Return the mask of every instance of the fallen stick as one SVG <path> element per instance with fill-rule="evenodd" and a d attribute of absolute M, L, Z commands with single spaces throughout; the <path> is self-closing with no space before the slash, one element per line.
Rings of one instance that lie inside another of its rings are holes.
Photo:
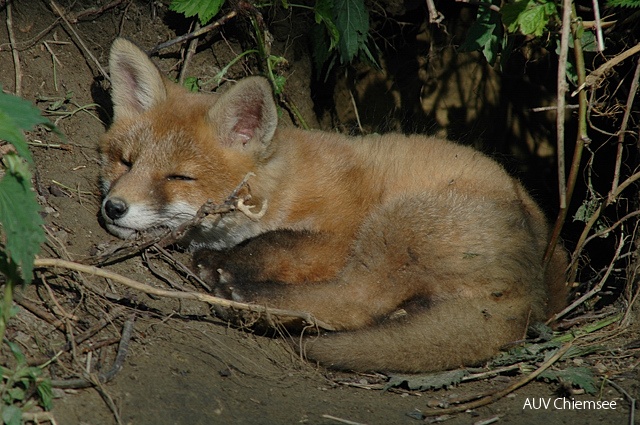
<path fill-rule="evenodd" d="M 561 347 L 553 356 L 546 361 L 537 369 L 522 379 L 507 387 L 492 394 L 475 401 L 456 406 L 451 408 L 439 409 L 435 409 L 428 411 L 424 411 L 422 415 L 429 416 L 437 416 L 462 412 L 484 406 L 492 403 L 502 398 L 533 380 L 557 361 L 574 345 L 570 342 Z"/>
<path fill-rule="evenodd" d="M 149 294 L 167 298 L 188 299 L 200 301 L 212 305 L 265 314 L 283 317 L 298 318 L 319 328 L 326 330 L 336 330 L 333 327 L 313 317 L 310 313 L 271 308 L 260 305 L 242 303 L 229 300 L 198 292 L 186 291 L 182 292 L 167 290 L 150 286 L 110 271 L 93 266 L 82 264 L 60 259 L 50 258 L 34 260 L 34 268 L 63 268 L 80 272 L 88 273 L 93 275 L 113 280 L 131 288 Z"/>

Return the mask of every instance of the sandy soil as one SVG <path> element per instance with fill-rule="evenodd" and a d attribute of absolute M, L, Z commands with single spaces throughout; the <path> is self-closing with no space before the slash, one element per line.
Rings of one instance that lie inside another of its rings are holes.
<path fill-rule="evenodd" d="M 80 377 L 88 368 L 94 376 L 111 368 L 125 320 L 136 320 L 123 367 L 112 381 L 87 389 L 57 389 L 53 413 L 59 424 L 221 424 L 332 423 L 407 424 L 434 421 L 419 414 L 458 397 L 472 397 L 510 385 L 524 376 L 516 372 L 436 391 L 380 390 L 387 379 L 385 375 L 367 375 L 331 372 L 300 360 L 281 340 L 234 329 L 217 320 L 204 303 L 163 299 L 131 290 L 112 281 L 87 274 L 81 276 L 61 271 L 42 271 L 35 285 L 23 292 L 22 311 L 9 331 L 34 362 L 55 352 L 103 319 L 106 325 L 62 355 L 48 370 L 56 380 Z M 17 38 L 22 77 L 22 96 L 38 104 L 68 138 L 64 141 L 41 129 L 29 135 L 37 167 L 36 187 L 45 210 L 49 240 L 41 255 L 83 261 L 117 243 L 98 223 L 99 202 L 97 141 L 109 121 L 108 84 L 79 42 L 80 38 L 102 67 L 106 67 L 109 43 L 121 33 L 147 48 L 174 37 L 184 25 L 165 17 L 166 8 L 160 5 L 155 16 L 148 2 L 131 1 L 71 24 L 78 37 L 49 8 L 49 2 L 23 0 L 14 4 L 12 28 Z M 630 401 L 611 385 L 603 385 L 597 396 L 574 394 L 577 399 L 616 401 L 614 410 L 527 409 L 532 400 L 554 400 L 568 390 L 558 383 L 534 382 L 487 406 L 437 418 L 449 424 L 493 423 L 517 424 L 621 424 L 630 421 Z M 580 364 L 592 368 L 600 378 L 608 377 L 635 398 L 640 396 L 638 375 L 638 331 L 626 330 L 602 342 L 611 350 L 578 359 Z M 173 250 L 170 258 L 154 250 L 143 256 L 137 255 L 104 267 L 150 285 L 200 290 L 172 268 L 170 260 L 175 259 L 188 263 L 187 255 Z M 310 60 L 285 41 L 275 47 L 290 54 L 288 93 L 311 124 L 317 123 L 308 93 Z M 196 53 L 188 74 L 210 79 L 222 65 L 241 50 L 236 43 L 220 41 Z M 0 28 L 0 80 L 4 90 L 14 92 L 14 65 L 7 41 L 7 26 Z M 59 330 L 24 306 L 33 305 L 33 311 L 49 311 L 64 321 Z M 179 56 L 169 52 L 156 62 L 174 76 Z M 97 4 L 87 1 L 61 4 L 76 14 Z M 68 101 L 55 111 L 47 111 L 56 100 L 68 97 Z M 229 77 L 239 77 L 246 71 L 241 64 L 233 68 Z M 7 8 L 1 7 L 0 15 L 4 23 Z"/>

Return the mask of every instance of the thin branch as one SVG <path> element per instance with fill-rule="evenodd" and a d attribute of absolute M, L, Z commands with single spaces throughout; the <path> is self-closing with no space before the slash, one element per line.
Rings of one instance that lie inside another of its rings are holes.
<path fill-rule="evenodd" d="M 576 244 L 576 247 L 572 256 L 572 263 L 570 268 L 568 281 L 573 282 L 577 274 L 578 260 L 581 252 L 586 244 L 589 233 L 599 218 L 603 210 L 608 206 L 629 186 L 639 179 L 640 179 L 640 172 L 636 172 L 619 185 L 614 194 L 610 203 L 608 199 L 598 206 L 598 207 L 592 214 L 589 220 L 586 224 Z"/>
<path fill-rule="evenodd" d="M 319 328 L 327 330 L 335 330 L 333 327 L 325 323 L 314 318 L 310 313 L 271 308 L 264 306 L 237 302 L 221 298 L 198 292 L 180 292 L 167 290 L 147 285 L 110 271 L 92 266 L 76 263 L 60 259 L 47 258 L 43 259 L 36 259 L 34 262 L 34 268 L 54 268 L 58 267 L 91 274 L 97 276 L 113 280 L 129 287 L 148 294 L 168 298 L 197 300 L 212 305 L 265 314 L 283 317 L 298 318 Z"/>
<path fill-rule="evenodd" d="M 100 72 L 107 81 L 110 81 L 110 78 L 108 74 L 101 65 L 99 61 L 95 57 L 71 24 L 66 18 L 63 10 L 54 0 L 50 0 L 51 7 L 55 12 L 64 22 L 71 32 L 72 32 L 76 39 L 83 49 L 85 53 L 95 64 Z"/>
<path fill-rule="evenodd" d="M 566 198 L 565 152 L 564 151 L 564 131 L 566 94 L 568 90 L 568 85 L 566 79 L 566 69 L 568 61 L 568 56 L 571 27 L 571 8 L 572 0 L 563 0 L 563 10 L 559 60 L 557 71 L 557 110 L 556 115 L 557 159 L 559 191 L 560 201 L 560 210 L 565 209 L 567 205 Z"/>
<path fill-rule="evenodd" d="M 604 41 L 599 5 L 597 0 L 592 0 L 595 24 L 597 44 L 599 52 L 603 52 L 605 48 Z"/>
<path fill-rule="evenodd" d="M 475 401 L 449 408 L 443 409 L 436 409 L 428 411 L 423 411 L 424 416 L 436 416 L 452 414 L 462 412 L 471 409 L 475 409 L 492 403 L 502 398 L 533 380 L 546 370 L 562 357 L 572 346 L 574 345 L 570 342 L 561 347 L 556 353 L 541 365 L 538 369 L 511 385 L 490 395 Z"/>
<path fill-rule="evenodd" d="M 7 14 L 6 19 L 7 28 L 9 36 L 10 44 L 13 58 L 15 73 L 15 89 L 14 91 L 16 96 L 21 96 L 22 74 L 19 53 L 18 53 L 16 41 L 13 29 L 12 8 L 11 2 L 7 2 L 6 9 Z"/>
<path fill-rule="evenodd" d="M 591 72 L 584 82 L 580 84 L 576 90 L 572 95 L 578 94 L 577 93 L 593 86 L 601 79 L 605 76 L 608 71 L 629 57 L 640 52 L 640 42 L 637 45 L 625 51 L 606 62 L 595 70 Z"/>
<path fill-rule="evenodd" d="M 440 12 L 436 8 L 434 0 L 426 0 L 426 4 L 429 14 L 429 23 L 436 24 L 440 24 L 444 19 L 444 15 Z"/>
<path fill-rule="evenodd" d="M 628 399 L 630 405 L 629 420 L 629 424 L 636 424 L 635 417 L 635 413 L 637 400 L 620 386 L 609 379 L 605 379 L 605 382 L 612 386 L 622 394 Z"/>
<path fill-rule="evenodd" d="M 72 23 L 76 23 L 80 20 L 87 19 L 95 19 L 94 15 L 98 15 L 103 13 L 110 9 L 115 7 L 121 4 L 125 0 L 115 0 L 103 6 L 99 7 L 95 7 L 83 10 L 83 11 L 78 13 L 70 19 Z"/>
<path fill-rule="evenodd" d="M 179 73 L 178 82 L 182 86 L 186 77 L 188 67 L 191 60 L 196 51 L 198 43 L 198 38 L 196 37 L 191 39 L 188 45 L 188 47 L 185 53 L 184 59 Z M 201 27 L 198 21 L 196 19 L 195 26 L 195 31 L 199 30 Z"/>
<path fill-rule="evenodd" d="M 640 60 L 638 60 L 633 79 L 631 85 L 622 122 L 621 127 L 618 133 L 618 147 L 616 157 L 616 164 L 614 170 L 614 176 L 611 190 L 608 196 L 608 202 L 610 203 L 614 201 L 613 194 L 616 192 L 620 176 L 622 157 L 624 145 L 624 141 L 636 93 L 638 89 L 640 77 Z"/>
<path fill-rule="evenodd" d="M 97 382 L 91 379 L 83 378 L 64 380 L 52 380 L 51 385 L 57 388 L 74 388 L 74 389 L 91 387 L 99 383 L 103 383 L 108 382 L 113 379 L 122 368 L 128 351 L 128 347 L 133 333 L 134 319 L 132 318 L 127 320 L 123 326 L 122 334 L 115 360 L 112 366 L 108 371 L 98 374 L 96 378 Z"/>
<path fill-rule="evenodd" d="M 580 305 L 585 301 L 601 291 L 605 283 L 613 269 L 615 262 L 618 261 L 619 257 L 624 245 L 626 238 L 622 237 L 614 255 L 604 275 L 598 284 L 589 291 L 581 296 L 570 305 L 558 313 L 552 316 L 546 323 L 549 324 L 566 315 Z"/>
<path fill-rule="evenodd" d="M 164 43 L 158 45 L 146 52 L 151 56 L 155 54 L 162 50 L 167 48 L 175 44 L 179 43 L 198 37 L 219 27 L 223 25 L 238 14 L 237 10 L 233 10 L 227 14 L 216 21 L 201 28 L 189 33 L 168 41 Z"/>
<path fill-rule="evenodd" d="M 568 56 L 568 52 L 563 52 L 561 47 L 561 56 L 565 54 L 564 58 L 561 58 L 558 67 L 558 91 L 557 100 L 558 104 L 557 121 L 558 174 L 560 198 L 560 210 L 555 222 L 549 242 L 543 258 L 543 263 L 548 264 L 556 247 L 568 213 L 569 206 L 577 180 L 584 148 L 590 141 L 587 132 L 587 115 L 588 107 L 586 94 L 584 91 L 580 92 L 578 100 L 579 109 L 578 114 L 578 132 L 569 175 L 565 181 L 564 148 L 565 93 L 568 89 L 565 75 Z M 584 83 L 586 73 L 581 40 L 578 36 L 579 25 L 576 17 L 575 8 L 571 0 L 564 0 L 563 21 L 563 27 L 562 38 L 569 37 L 569 28 L 564 27 L 568 19 L 573 37 L 573 49 L 575 58 L 578 84 Z"/>

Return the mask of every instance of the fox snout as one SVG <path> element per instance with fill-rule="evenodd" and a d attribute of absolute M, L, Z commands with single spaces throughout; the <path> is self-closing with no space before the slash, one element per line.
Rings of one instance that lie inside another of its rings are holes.
<path fill-rule="evenodd" d="M 129 207 L 126 201 L 120 198 L 114 197 L 116 198 L 108 198 L 103 202 L 102 209 L 102 214 L 105 219 L 109 219 L 113 221 L 120 219 L 125 216 L 129 209 Z"/>

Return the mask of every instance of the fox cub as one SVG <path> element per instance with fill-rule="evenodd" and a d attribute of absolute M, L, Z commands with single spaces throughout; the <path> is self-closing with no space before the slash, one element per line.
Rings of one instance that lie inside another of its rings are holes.
<path fill-rule="evenodd" d="M 475 150 L 439 138 L 393 134 L 353 138 L 330 132 L 277 128 L 278 114 L 268 81 L 255 76 L 242 80 L 222 94 L 194 94 L 163 77 L 147 56 L 131 42 L 117 38 L 109 55 L 115 121 L 100 142 L 104 196 L 101 213 L 108 231 L 123 238 L 160 225 L 174 228 L 193 217 L 206 201 L 222 202 L 251 171 L 249 207 L 262 212 L 258 218 L 236 211 L 205 221 L 185 239 L 195 252 L 195 268 L 213 284 L 217 295 L 245 302 L 310 313 L 337 330 L 303 339 L 302 349 L 307 356 L 329 367 L 354 370 L 421 372 L 478 364 L 496 354 L 502 345 L 523 338 L 528 324 L 542 320 L 563 307 L 566 296 L 564 276 L 566 254 L 559 246 L 545 271 L 542 262 L 549 231 L 544 215 L 519 182 L 508 175 L 500 165 Z"/>

